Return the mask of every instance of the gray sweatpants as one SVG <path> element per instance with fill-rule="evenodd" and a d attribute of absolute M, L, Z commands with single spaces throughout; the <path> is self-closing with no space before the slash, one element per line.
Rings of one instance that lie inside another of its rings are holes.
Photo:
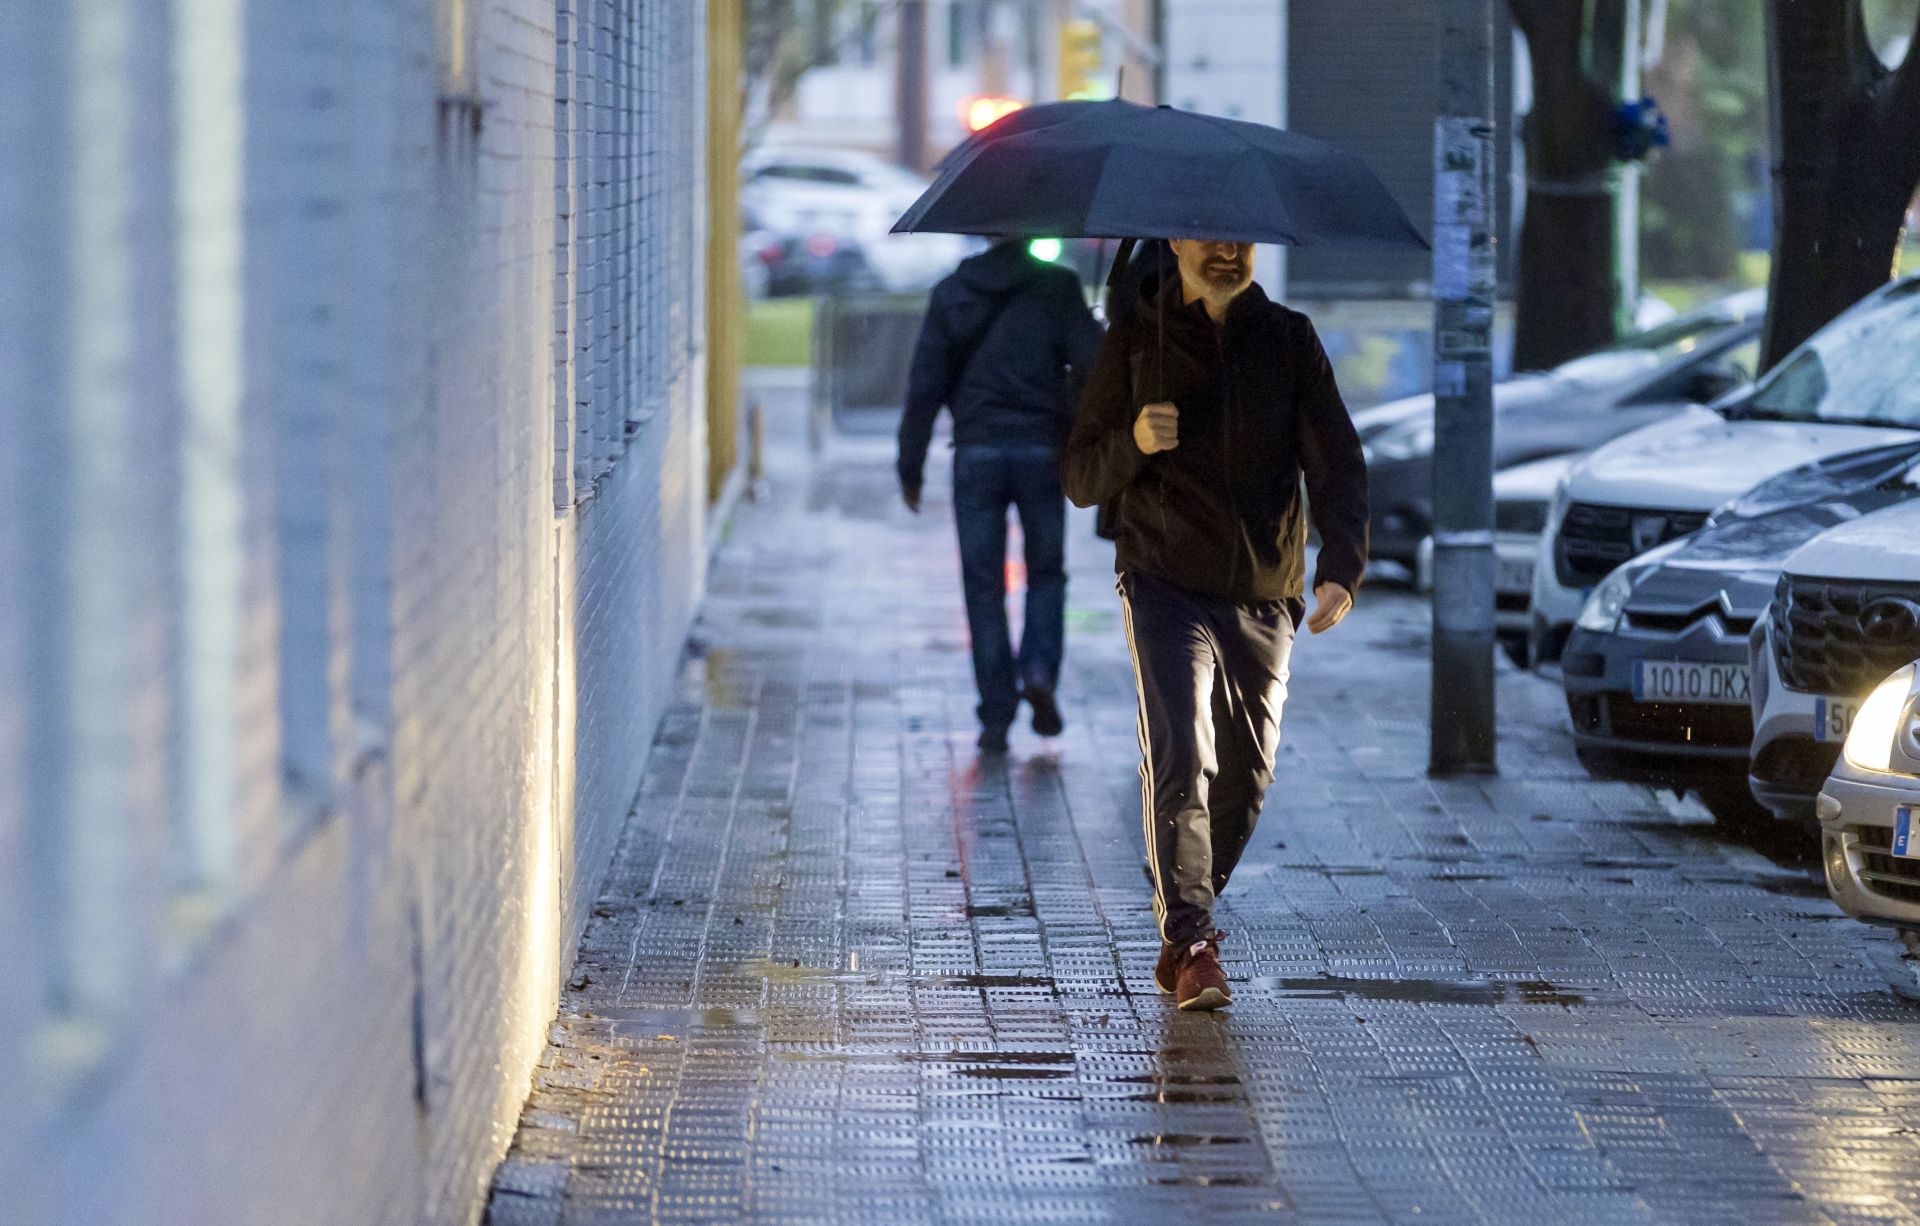
<path fill-rule="evenodd" d="M 1304 607 L 1292 600 L 1239 605 L 1196 595 L 1150 575 L 1131 572 L 1120 576 L 1119 587 L 1139 698 L 1143 824 L 1156 915 L 1163 941 L 1184 945 L 1212 934 L 1212 907 L 1248 843 L 1272 778 L 1296 619 Z"/>

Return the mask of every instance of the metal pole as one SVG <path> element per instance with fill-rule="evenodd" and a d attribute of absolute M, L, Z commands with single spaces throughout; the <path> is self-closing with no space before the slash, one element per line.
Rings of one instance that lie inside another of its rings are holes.
<path fill-rule="evenodd" d="M 1495 768 L 1492 387 L 1491 338 L 1495 288 L 1494 244 L 1490 226 L 1494 158 L 1492 66 L 1493 0 L 1440 0 L 1440 85 L 1435 133 L 1434 318 L 1435 391 L 1433 609 L 1430 774 L 1492 773 Z"/>
<path fill-rule="evenodd" d="M 912 170 L 923 170 L 927 165 L 928 88 L 927 75 L 927 6 L 924 0 L 901 0 L 897 9 L 896 73 L 897 161 Z"/>
<path fill-rule="evenodd" d="M 1619 295 L 1617 330 L 1622 336 L 1635 331 L 1640 290 L 1639 266 L 1640 262 L 1639 237 L 1641 170 L 1639 164 L 1630 162 L 1619 167 L 1619 187 L 1615 195 L 1615 221 L 1616 281 Z M 1627 0 L 1624 11 L 1623 50 L 1621 61 L 1620 98 L 1627 102 L 1637 101 L 1642 95 L 1642 59 L 1646 36 L 1643 24 L 1646 15 L 1641 0 Z"/>

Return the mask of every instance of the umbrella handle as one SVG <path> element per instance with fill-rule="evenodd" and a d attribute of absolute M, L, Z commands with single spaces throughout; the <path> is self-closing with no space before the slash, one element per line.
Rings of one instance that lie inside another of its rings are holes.
<path fill-rule="evenodd" d="M 1165 362 L 1165 316 L 1168 308 L 1167 297 L 1167 280 L 1169 273 L 1166 267 L 1166 256 L 1170 251 L 1170 246 L 1162 244 L 1157 262 L 1160 266 L 1161 275 L 1157 287 L 1157 295 L 1161 300 L 1156 313 L 1157 333 L 1157 352 L 1156 370 L 1159 388 L 1155 401 L 1164 401 L 1166 397 Z"/>

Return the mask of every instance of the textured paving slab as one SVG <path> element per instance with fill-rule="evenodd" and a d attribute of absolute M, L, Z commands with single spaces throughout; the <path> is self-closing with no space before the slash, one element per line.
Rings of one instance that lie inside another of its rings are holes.
<path fill-rule="evenodd" d="M 1718 839 L 1704 815 L 1638 789 L 1589 783 L 1574 764 L 1555 687 L 1503 672 L 1501 778 L 1437 783 L 1425 778 L 1426 614 L 1411 595 L 1371 588 L 1350 623 L 1298 650 L 1277 784 L 1220 914 L 1237 1005 L 1226 1015 L 1180 1015 L 1151 986 L 1157 944 L 1141 864 L 1132 691 L 1105 548 L 1083 532 L 1074 542 L 1066 734 L 1051 746 L 1022 734 L 1005 762 L 979 762 L 948 504 L 937 482 L 919 520 L 896 504 L 886 447 L 842 443 L 815 467 L 778 469 L 768 501 L 746 510 L 718 561 L 681 699 L 660 730 L 640 796 L 492 1202 L 493 1225 L 754 1219 L 814 1222 L 1313 1222 L 1908 1222 L 1920 1217 L 1920 1015 L 1894 938 L 1840 917 L 1805 866 Z"/>

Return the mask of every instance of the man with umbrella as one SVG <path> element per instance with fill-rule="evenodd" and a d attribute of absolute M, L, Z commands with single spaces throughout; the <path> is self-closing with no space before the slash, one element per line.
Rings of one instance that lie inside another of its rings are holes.
<path fill-rule="evenodd" d="M 1273 769 L 1293 638 L 1303 616 L 1304 551 L 1309 513 L 1322 541 L 1312 587 L 1316 606 L 1305 627 L 1317 635 L 1349 612 L 1365 566 L 1368 523 L 1364 459 L 1325 353 L 1308 318 L 1269 300 L 1253 280 L 1252 244 L 1176 238 L 1177 272 L 1113 326 L 1082 400 L 1063 460 L 1064 491 L 1079 506 L 1119 499 L 1116 569 L 1138 692 L 1145 840 L 1162 947 L 1154 981 L 1184 1009 L 1213 1009 L 1231 1003 L 1211 911 L 1253 831 Z"/>
<path fill-rule="evenodd" d="M 1216 116 L 1114 101 L 1052 103 L 1016 112 L 972 137 L 944 163 L 941 175 L 894 227 L 901 232 L 1000 233 L 1024 227 L 1047 233 L 1135 239 L 1173 235 L 1177 268 L 1135 306 L 1109 304 L 1113 324 L 1078 411 L 1062 464 L 1065 494 L 1080 506 L 1117 501 L 1117 571 L 1137 681 L 1148 868 L 1163 945 L 1155 980 L 1182 1008 L 1207 1009 L 1230 1003 L 1211 912 L 1251 834 L 1271 779 L 1293 635 L 1305 614 L 1305 541 L 1309 512 L 1321 538 L 1309 631 L 1331 629 L 1350 609 L 1367 560 L 1366 478 L 1361 450 L 1318 337 L 1306 317 L 1270 301 L 1252 281 L 1252 242 L 1428 245 L 1374 174 L 1353 153 L 1301 134 Z"/>
<path fill-rule="evenodd" d="M 1072 271 L 1033 258 L 1023 240 L 1003 236 L 987 251 L 965 261 L 934 289 L 911 366 L 905 411 L 899 429 L 898 472 L 904 501 L 916 514 L 920 507 L 924 465 L 935 419 L 943 403 L 953 415 L 953 496 L 981 728 L 978 745 L 986 753 L 1002 752 L 1023 695 L 1031 707 L 1033 728 L 1044 737 L 1058 735 L 1064 726 L 1054 693 L 1063 654 L 1066 575 L 1064 568 L 1065 507 L 1058 476 L 1058 451 L 1072 417 L 1072 388 L 1092 363 L 1102 338 Z M 1011 505 L 1020 515 L 1027 582 L 1024 626 L 1017 658 L 1011 644 L 1006 608 L 1007 514 Z"/>

